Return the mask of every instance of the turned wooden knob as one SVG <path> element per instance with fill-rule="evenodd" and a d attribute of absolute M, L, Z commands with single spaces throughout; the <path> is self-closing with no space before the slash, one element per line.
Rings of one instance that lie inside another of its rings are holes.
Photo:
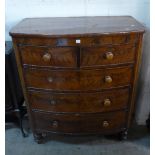
<path fill-rule="evenodd" d="M 52 127 L 56 128 L 57 126 L 58 128 L 58 121 L 52 121 L 51 123 Z"/>
<path fill-rule="evenodd" d="M 52 100 L 50 102 L 51 105 L 56 105 L 56 101 Z"/>
<path fill-rule="evenodd" d="M 108 127 L 109 125 L 108 121 L 103 121 L 103 127 Z"/>
<path fill-rule="evenodd" d="M 112 80 L 111 76 L 105 76 L 105 82 L 110 83 L 112 82 Z"/>
<path fill-rule="evenodd" d="M 52 77 L 48 77 L 48 82 L 51 82 L 49 83 L 53 82 L 53 78 Z"/>
<path fill-rule="evenodd" d="M 108 60 L 112 60 L 114 56 L 112 52 L 107 52 L 106 55 L 106 59 Z"/>
<path fill-rule="evenodd" d="M 104 106 L 110 106 L 111 104 L 111 103 L 110 99 L 105 99 L 104 102 Z"/>
<path fill-rule="evenodd" d="M 43 60 L 47 62 L 48 60 L 49 62 L 51 58 L 51 54 L 49 53 L 45 53 L 47 54 L 44 54 L 42 58 L 43 58 Z"/>

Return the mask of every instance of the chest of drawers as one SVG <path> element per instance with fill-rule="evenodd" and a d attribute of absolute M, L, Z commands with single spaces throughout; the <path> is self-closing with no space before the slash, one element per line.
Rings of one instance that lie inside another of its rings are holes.
<path fill-rule="evenodd" d="M 31 126 L 35 139 L 39 143 L 42 141 L 44 133 L 50 132 L 68 134 L 111 134 L 118 133 L 125 139 L 132 117 L 135 103 L 134 102 L 138 72 L 140 62 L 142 42 L 144 27 L 133 18 L 128 16 L 122 16 L 120 17 L 91 17 L 47 18 L 35 18 L 25 19 L 16 26 L 10 31 L 13 41 L 18 68 L 27 106 Z"/>

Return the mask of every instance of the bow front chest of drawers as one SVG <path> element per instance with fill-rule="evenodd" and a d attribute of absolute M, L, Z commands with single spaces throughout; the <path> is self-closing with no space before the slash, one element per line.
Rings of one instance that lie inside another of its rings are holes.
<path fill-rule="evenodd" d="M 142 41 L 144 30 L 143 26 L 130 16 L 120 16 L 112 17 L 90 17 L 48 18 L 35 18 L 25 19 L 16 26 L 10 31 L 13 41 L 18 68 L 25 97 L 32 130 L 35 138 L 39 144 L 42 140 L 44 134 L 48 132 L 70 134 L 111 134 L 118 133 L 125 138 L 132 118 L 134 106 L 134 102 L 138 72 L 141 54 Z"/>

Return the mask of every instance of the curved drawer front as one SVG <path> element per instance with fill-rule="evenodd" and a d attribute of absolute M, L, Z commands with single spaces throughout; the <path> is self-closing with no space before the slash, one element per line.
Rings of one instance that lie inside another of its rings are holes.
<path fill-rule="evenodd" d="M 129 88 L 122 88 L 124 89 L 119 89 L 108 91 L 92 93 L 54 93 L 31 91 L 28 92 L 29 97 L 29 101 L 31 105 L 32 109 L 37 110 L 53 112 L 74 112 L 87 113 L 91 113 L 104 112 L 117 110 L 125 108 L 127 108 L 128 104 L 129 94 Z"/>
<path fill-rule="evenodd" d="M 126 34 L 106 34 L 98 36 L 94 36 L 92 37 L 87 35 L 84 37 L 79 36 L 77 37 L 67 37 L 69 36 L 64 37 L 50 38 L 46 37 L 42 38 L 40 37 L 26 38 L 28 37 L 17 39 L 17 44 L 31 45 L 40 46 L 53 46 L 57 47 L 64 46 L 94 46 L 109 45 L 114 44 L 112 45 L 120 44 L 124 44 L 133 43 L 133 44 L 137 42 L 139 38 L 139 36 L 135 33 L 129 34 L 130 33 Z"/>
<path fill-rule="evenodd" d="M 83 47 L 81 50 L 81 67 L 88 67 L 88 66 L 92 67 L 106 65 L 124 64 L 129 63 L 134 63 L 135 59 L 135 45 L 132 45 L 129 44 L 125 45 L 117 45 L 97 47 Z"/>
<path fill-rule="evenodd" d="M 120 68 L 112 68 L 101 70 L 102 69 L 94 70 L 82 70 L 78 71 L 73 70 L 67 71 L 63 70 L 59 71 L 53 70 L 42 70 L 24 68 L 25 74 L 25 78 L 27 86 L 27 87 L 32 88 L 45 89 L 49 89 L 57 91 L 70 91 L 75 90 L 73 91 L 86 90 L 93 90 L 104 89 L 121 86 L 129 85 L 131 82 L 132 72 L 132 68 L 130 67 L 124 67 Z"/>
<path fill-rule="evenodd" d="M 61 68 L 70 67 L 76 67 L 77 65 L 77 54 L 78 48 L 74 47 L 58 47 L 54 48 L 34 46 L 21 46 L 20 48 L 22 60 L 22 63 L 25 65 L 45 66 L 50 67 L 63 67 Z"/>
<path fill-rule="evenodd" d="M 43 113 L 37 112 L 33 112 L 34 124 L 36 129 L 39 130 L 43 130 L 55 132 L 70 133 L 89 133 L 104 132 L 104 133 L 117 130 L 121 130 L 121 128 L 125 127 L 126 116 L 126 112 L 122 111 L 121 112 L 117 112 L 104 114 L 88 115 L 82 115 L 64 114 Z"/>

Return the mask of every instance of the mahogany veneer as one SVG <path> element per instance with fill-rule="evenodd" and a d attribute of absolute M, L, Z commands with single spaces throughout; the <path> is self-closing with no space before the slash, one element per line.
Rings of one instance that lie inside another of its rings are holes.
<path fill-rule="evenodd" d="M 38 143 L 42 142 L 43 134 L 48 132 L 70 134 L 98 134 L 96 133 L 108 134 L 121 133 L 121 138 L 126 138 L 128 129 L 130 125 L 135 103 L 134 101 L 141 54 L 142 40 L 144 31 L 144 27 L 132 17 L 128 16 L 109 16 L 105 17 L 90 17 L 48 18 L 33 18 L 25 19 L 16 26 L 10 31 L 13 41 L 18 68 L 23 89 L 26 101 L 32 130 L 35 138 Z"/>

